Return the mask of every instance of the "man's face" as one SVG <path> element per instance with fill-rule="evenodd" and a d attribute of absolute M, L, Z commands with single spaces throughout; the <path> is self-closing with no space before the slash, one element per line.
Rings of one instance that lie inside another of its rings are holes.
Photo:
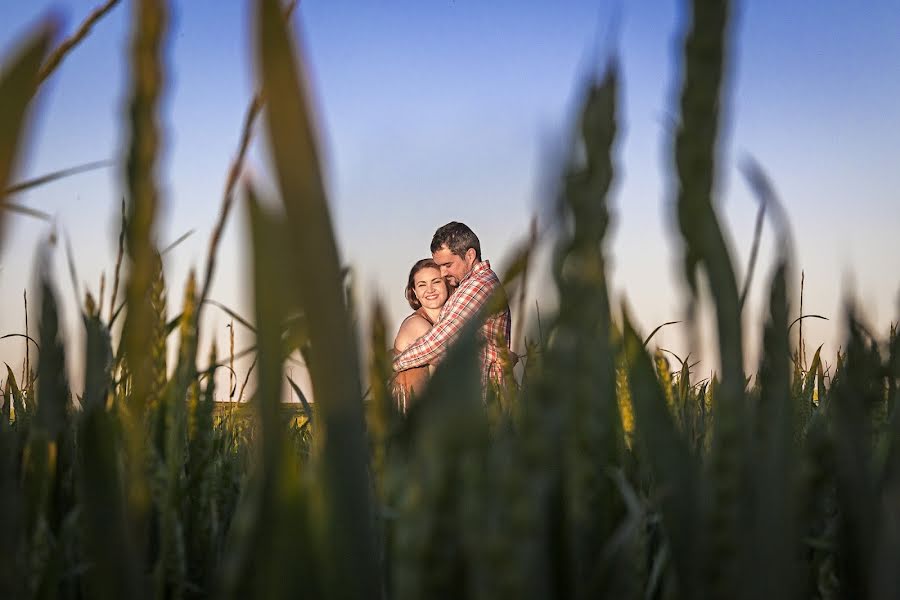
<path fill-rule="evenodd" d="M 470 248 L 466 252 L 463 258 L 451 252 L 446 245 L 442 245 L 437 251 L 433 252 L 433 260 L 439 265 L 442 275 L 446 278 L 451 286 L 458 286 L 460 281 L 470 272 L 475 261 L 475 250 Z"/>

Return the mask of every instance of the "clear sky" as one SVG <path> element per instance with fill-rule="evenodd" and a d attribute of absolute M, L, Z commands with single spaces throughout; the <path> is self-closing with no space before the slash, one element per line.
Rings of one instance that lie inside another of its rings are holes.
<path fill-rule="evenodd" d="M 618 57 L 623 83 L 617 183 L 613 194 L 612 285 L 616 299 L 626 296 L 643 330 L 682 316 L 679 252 L 671 203 L 670 168 L 671 124 L 677 102 L 679 46 L 685 17 L 684 2 L 405 0 L 303 0 L 293 22 L 302 37 L 321 126 L 334 219 L 343 257 L 354 269 L 365 299 L 380 291 L 396 326 L 407 310 L 401 292 L 409 265 L 426 254 L 433 229 L 452 219 L 468 223 L 481 238 L 484 255 L 501 268 L 513 243 L 525 236 L 532 213 L 545 214 L 553 149 L 563 147 L 584 74 L 598 72 L 610 54 Z M 900 268 L 900 168 L 900 15 L 895 0 L 872 0 L 863 4 L 828 0 L 813 4 L 757 0 L 736 3 L 718 195 L 741 275 L 749 253 L 756 205 L 736 166 L 744 155 L 753 155 L 770 174 L 792 221 L 799 266 L 806 272 L 804 310 L 833 318 L 831 322 L 806 322 L 807 344 L 832 353 L 839 343 L 841 302 L 852 290 L 879 333 L 896 317 Z M 166 207 L 159 233 L 161 246 L 190 230 L 197 232 L 166 258 L 173 315 L 188 267 L 201 267 L 252 87 L 250 3 L 236 0 L 175 1 L 168 61 L 172 76 L 165 102 L 166 155 L 160 170 Z M 122 154 L 130 2 L 125 2 L 104 19 L 45 86 L 20 178 Z M 75 176 L 22 195 L 17 201 L 54 215 L 71 240 L 80 283 L 96 292 L 101 270 L 112 276 L 122 190 L 118 168 Z M 0 260 L 0 333 L 23 332 L 22 289 L 29 287 L 36 246 L 49 230 L 45 223 L 14 215 L 9 219 Z M 0 0 L 0 56 L 6 56 L 39 17 L 51 10 L 63 16 L 68 35 L 100 0 Z M 241 204 L 226 230 L 213 297 L 250 316 Z M 775 239 L 767 225 L 748 317 L 752 320 L 763 297 Z M 689 344 L 674 326 L 658 336 L 659 343 L 685 355 Z M 209 327 L 225 350 L 227 317 L 211 308 Z M 57 273 L 61 296 L 72 303 L 72 290 L 60 248 Z M 21 342 L 2 340 L 0 358 L 21 365 Z M 256 150 L 249 159 L 248 172 L 263 173 L 264 155 Z M 748 346 L 752 354 L 758 327 L 751 326 Z"/>

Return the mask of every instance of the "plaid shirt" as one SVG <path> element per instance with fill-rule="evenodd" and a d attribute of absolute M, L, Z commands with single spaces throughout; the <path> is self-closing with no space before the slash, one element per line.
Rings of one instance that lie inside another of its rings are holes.
<path fill-rule="evenodd" d="M 429 364 L 436 364 L 442 360 L 449 344 L 455 339 L 467 321 L 475 317 L 496 290 L 502 291 L 500 280 L 490 267 L 489 261 L 485 260 L 478 263 L 463 280 L 441 309 L 438 321 L 433 328 L 411 345 L 393 361 L 393 371 L 400 371 Z M 508 303 L 504 309 L 488 317 L 480 329 L 485 343 L 481 351 L 481 387 L 486 390 L 489 381 L 502 386 L 503 379 L 502 361 L 508 356 L 510 339 L 511 319 Z"/>

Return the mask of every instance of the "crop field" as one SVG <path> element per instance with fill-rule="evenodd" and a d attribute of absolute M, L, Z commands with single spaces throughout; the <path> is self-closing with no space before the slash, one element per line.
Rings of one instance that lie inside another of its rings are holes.
<path fill-rule="evenodd" d="M 843 317 L 849 335 L 837 357 L 803 351 L 802 316 L 788 299 L 797 268 L 784 242 L 771 278 L 755 282 L 770 291 L 761 356 L 756 372 L 746 373 L 741 313 L 745 296 L 713 199 L 729 1 L 693 0 L 682 45 L 680 98 L 671 160 L 687 293 L 712 295 L 721 371 L 701 380 L 688 362 L 653 347 L 653 331 L 636 331 L 627 306 L 613 305 L 608 288 L 604 242 L 610 218 L 607 195 L 616 177 L 619 77 L 614 62 L 585 89 L 570 160 L 559 175 L 561 221 L 551 264 L 560 304 L 528 346 L 517 381 L 481 397 L 476 326 L 465 328 L 423 393 L 402 413 L 390 395 L 389 331 L 376 301 L 370 328 L 358 332 L 335 239 L 298 47 L 278 0 L 253 1 L 257 43 L 252 51 L 260 91 L 252 99 L 205 266 L 186 283 L 184 298 L 170 298 L 155 235 L 160 191 L 154 176 L 161 144 L 159 99 L 171 76 L 162 59 L 170 15 L 163 0 L 133 0 L 128 111 L 120 125 L 129 141 L 123 163 L 126 186 L 120 252 L 109 290 L 82 302 L 84 393 L 70 391 L 55 282 L 39 263 L 35 294 L 40 320 L 28 333 L 26 367 L 5 372 L 0 423 L 0 598 L 649 598 L 900 598 L 900 341 L 895 324 L 870 332 L 851 306 Z M 241 403 L 226 402 L 212 375 L 231 360 L 198 345 L 200 318 L 215 271 L 219 235 L 232 209 L 247 213 L 252 271 L 255 387 Z M 53 22 L 32 31 L 26 44 L 0 60 L 0 223 L 27 217 L 12 193 L 43 182 L 16 180 L 14 166 L 28 135 L 29 108 L 41 85 L 118 0 L 100 5 L 73 37 L 54 47 Z M 260 114 L 277 190 L 273 199 L 240 178 L 244 154 Z M 286 357 L 298 350 L 309 367 L 315 403 L 281 404 Z M 535 245 L 528 238 L 502 280 L 513 311 L 520 311 Z M 746 172 L 767 217 L 777 213 L 777 199 L 763 171 L 751 164 Z M 782 241 L 790 236 L 789 225 L 775 219 Z"/>

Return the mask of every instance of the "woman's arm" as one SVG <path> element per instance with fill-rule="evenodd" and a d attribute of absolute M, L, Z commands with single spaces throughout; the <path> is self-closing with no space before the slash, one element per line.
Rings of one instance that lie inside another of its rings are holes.
<path fill-rule="evenodd" d="M 432 327 L 428 321 L 419 315 L 414 315 L 404 320 L 401 325 L 394 342 L 394 349 L 401 353 L 409 346 L 419 338 L 426 334 Z"/>

